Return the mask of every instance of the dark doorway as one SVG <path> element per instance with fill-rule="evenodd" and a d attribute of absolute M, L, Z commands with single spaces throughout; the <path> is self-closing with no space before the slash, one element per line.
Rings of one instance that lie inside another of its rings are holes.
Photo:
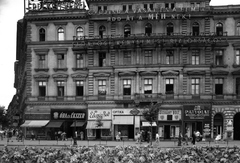
<path fill-rule="evenodd" d="M 213 136 L 215 137 L 219 134 L 221 134 L 222 136 L 223 132 L 223 116 L 219 113 L 217 113 L 214 117 L 214 121 Z"/>
<path fill-rule="evenodd" d="M 233 124 L 234 132 L 234 136 L 233 134 L 234 138 L 233 136 L 234 140 L 240 140 L 240 124 L 239 126 L 240 122 L 240 113 L 236 113 L 238 114 L 235 114 Z"/>
<path fill-rule="evenodd" d="M 164 128 L 164 139 L 170 139 L 170 125 L 165 125 Z"/>
<path fill-rule="evenodd" d="M 96 129 L 96 139 L 101 139 L 101 129 Z"/>
<path fill-rule="evenodd" d="M 129 132 L 128 138 L 130 139 L 134 139 L 134 125 L 128 125 L 128 134 Z"/>
<path fill-rule="evenodd" d="M 202 126 L 202 122 L 196 122 L 196 131 L 199 131 L 202 135 L 203 133 Z"/>

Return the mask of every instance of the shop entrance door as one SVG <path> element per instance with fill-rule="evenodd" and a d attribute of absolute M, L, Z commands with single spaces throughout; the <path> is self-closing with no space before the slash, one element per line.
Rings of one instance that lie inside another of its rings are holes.
<path fill-rule="evenodd" d="M 129 133 L 128 138 L 130 139 L 134 139 L 134 125 L 128 125 L 128 135 Z"/>
<path fill-rule="evenodd" d="M 165 125 L 164 128 L 164 139 L 170 139 L 170 125 Z"/>
<path fill-rule="evenodd" d="M 96 139 L 100 139 L 101 137 L 101 129 L 96 129 Z"/>
<path fill-rule="evenodd" d="M 203 133 L 202 126 L 202 122 L 196 122 L 196 131 L 199 131 L 202 135 Z"/>

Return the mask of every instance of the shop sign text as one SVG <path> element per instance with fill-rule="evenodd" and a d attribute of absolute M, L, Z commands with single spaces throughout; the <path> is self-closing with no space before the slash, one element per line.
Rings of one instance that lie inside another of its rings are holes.
<path fill-rule="evenodd" d="M 96 120 L 100 115 L 102 119 L 111 119 L 112 118 L 111 111 L 112 110 L 89 110 L 88 113 L 88 119 L 91 120 Z"/>
<path fill-rule="evenodd" d="M 210 119 L 211 117 L 210 109 L 207 107 L 198 105 L 196 106 L 184 106 L 184 118 L 185 120 L 189 119 L 191 120 Z"/>
<path fill-rule="evenodd" d="M 51 114 L 52 119 L 59 120 L 68 120 L 66 119 L 73 120 L 85 120 L 86 118 L 86 113 L 83 111 L 79 111 L 73 110 L 75 111 L 71 110 L 73 111 L 68 110 L 68 111 L 63 110 L 65 111 L 61 110 L 53 110 L 52 109 Z"/>

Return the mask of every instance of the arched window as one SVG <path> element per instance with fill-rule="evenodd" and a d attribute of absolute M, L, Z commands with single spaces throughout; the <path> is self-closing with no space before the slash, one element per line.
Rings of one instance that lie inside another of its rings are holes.
<path fill-rule="evenodd" d="M 236 32 L 239 37 L 240 35 L 240 21 L 239 23 L 238 21 L 237 26 Z"/>
<path fill-rule="evenodd" d="M 99 29 L 99 34 L 100 38 L 103 38 L 104 35 L 106 35 L 106 30 L 105 26 L 100 26 Z"/>
<path fill-rule="evenodd" d="M 145 26 L 145 35 L 150 36 L 152 33 L 152 25 L 149 23 L 148 22 Z"/>
<path fill-rule="evenodd" d="M 198 36 L 199 34 L 199 24 L 196 22 L 194 22 L 192 26 L 192 35 L 194 36 Z"/>
<path fill-rule="evenodd" d="M 42 27 L 39 31 L 39 41 L 45 41 L 45 29 L 43 28 Z"/>
<path fill-rule="evenodd" d="M 61 26 L 59 29 L 58 27 L 58 39 L 59 41 L 64 40 L 64 30 Z"/>
<path fill-rule="evenodd" d="M 129 26 L 128 24 L 124 26 L 124 37 L 129 37 L 131 34 L 131 29 L 130 24 Z"/>
<path fill-rule="evenodd" d="M 83 32 L 83 28 L 82 27 L 78 27 L 76 30 L 76 35 L 78 40 L 79 39 L 83 36 L 84 36 Z"/>
<path fill-rule="evenodd" d="M 216 32 L 217 36 L 222 36 L 223 34 L 223 24 L 222 23 L 218 23 L 216 26 Z"/>
<path fill-rule="evenodd" d="M 174 30 L 173 23 L 168 23 L 167 26 L 167 35 L 173 35 Z"/>

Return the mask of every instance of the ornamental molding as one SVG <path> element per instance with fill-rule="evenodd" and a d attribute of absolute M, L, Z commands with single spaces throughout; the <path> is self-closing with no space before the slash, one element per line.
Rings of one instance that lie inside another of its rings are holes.
<path fill-rule="evenodd" d="M 39 55 L 44 54 L 44 55 L 48 54 L 49 50 L 50 49 L 33 49 L 36 54 Z"/>
<path fill-rule="evenodd" d="M 230 73 L 228 71 L 224 71 L 220 70 L 218 71 L 213 71 L 211 72 L 213 76 L 214 75 L 228 75 Z"/>
<path fill-rule="evenodd" d="M 26 101 L 26 104 L 30 106 L 38 106 L 36 105 L 41 106 L 47 106 L 52 105 L 50 106 L 54 105 L 54 106 L 58 105 L 62 106 L 63 105 L 69 105 L 67 106 L 72 105 L 87 105 L 86 102 L 30 102 Z"/>
<path fill-rule="evenodd" d="M 240 75 L 240 70 L 235 70 L 237 71 L 233 71 L 232 74 L 233 75 Z"/>
<path fill-rule="evenodd" d="M 68 75 L 66 74 L 60 73 L 58 74 L 53 74 L 52 76 L 56 82 L 56 80 L 62 80 L 66 81 L 68 77 Z"/>
<path fill-rule="evenodd" d="M 165 71 L 163 71 L 161 72 L 162 76 L 178 76 L 179 75 L 179 71 L 169 70 Z"/>
<path fill-rule="evenodd" d="M 48 23 L 35 23 L 36 26 L 48 26 Z"/>
<path fill-rule="evenodd" d="M 74 73 L 76 74 L 72 74 L 71 77 L 72 77 L 74 81 L 80 79 L 86 79 L 88 75 L 87 73 Z"/>
<path fill-rule="evenodd" d="M 41 80 L 47 81 L 49 79 L 50 75 L 41 73 L 42 74 L 37 74 L 33 75 L 33 78 L 38 81 Z"/>
<path fill-rule="evenodd" d="M 136 74 L 137 73 L 133 71 L 130 71 L 126 72 L 119 72 L 118 75 L 121 76 L 135 76 Z"/>
<path fill-rule="evenodd" d="M 189 70 L 191 71 L 187 71 L 185 72 L 189 75 L 205 75 L 206 73 L 206 71 L 198 70 L 191 70 L 193 71 Z"/>
<path fill-rule="evenodd" d="M 143 71 L 139 73 L 141 74 L 139 75 L 144 76 L 155 76 L 159 73 L 155 71 Z"/>
<path fill-rule="evenodd" d="M 93 76 L 96 77 L 110 77 L 111 73 L 103 73 L 105 72 L 101 73 L 102 72 L 98 73 L 93 73 Z"/>
<path fill-rule="evenodd" d="M 68 49 L 69 48 L 53 48 L 53 50 L 55 54 L 62 53 L 67 53 Z"/>

